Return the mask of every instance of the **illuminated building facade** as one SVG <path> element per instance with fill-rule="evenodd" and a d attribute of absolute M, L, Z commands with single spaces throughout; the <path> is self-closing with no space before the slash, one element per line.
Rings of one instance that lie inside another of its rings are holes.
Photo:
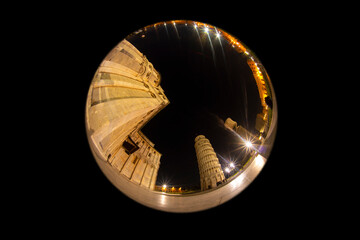
<path fill-rule="evenodd" d="M 198 164 L 200 176 L 201 191 L 217 187 L 220 184 L 225 181 L 225 177 L 218 159 L 214 150 L 208 139 L 204 135 L 200 135 L 195 138 L 195 147 Z"/>
<path fill-rule="evenodd" d="M 119 148 L 115 151 L 113 156 L 108 159 L 109 163 L 122 174 L 128 178 L 129 180 L 147 188 L 154 190 L 158 171 L 160 163 L 161 154 L 154 148 L 154 144 L 140 131 L 131 133 L 128 137 Z"/>
<path fill-rule="evenodd" d="M 258 115 L 257 113 L 255 125 L 255 129 L 261 134 L 265 133 L 266 134 L 268 128 L 265 114 L 263 113 L 259 113 Z"/>
<path fill-rule="evenodd" d="M 259 142 L 259 137 L 257 137 L 246 129 L 240 125 L 237 125 L 237 122 L 233 121 L 231 118 L 227 118 L 224 124 L 225 126 L 226 127 L 234 131 L 238 134 L 239 134 L 242 139 L 250 142 L 253 144 L 261 144 L 260 140 Z"/>
<path fill-rule="evenodd" d="M 269 90 L 266 86 L 265 80 L 261 70 L 261 66 L 260 63 L 256 63 L 251 57 L 247 61 L 248 65 L 250 68 L 252 72 L 256 82 L 259 93 L 260 98 L 263 109 L 262 113 L 257 115 L 257 120 L 256 128 L 260 133 L 264 133 L 265 129 L 266 131 L 264 124 L 263 126 L 261 122 L 266 123 L 268 119 L 268 106 L 265 100 L 265 98 L 269 96 L 270 95 Z"/>
<path fill-rule="evenodd" d="M 132 181 L 153 190 L 160 161 L 161 154 L 154 149 L 154 144 L 145 137 L 140 131 L 143 126 L 153 117 L 166 106 L 170 103 L 160 85 L 161 78 L 159 74 L 145 56 L 129 42 L 127 40 L 123 40 L 108 54 L 99 67 L 95 75 L 89 91 L 89 95 L 86 109 L 87 119 L 87 125 L 89 136 L 94 144 L 94 151 Z"/>

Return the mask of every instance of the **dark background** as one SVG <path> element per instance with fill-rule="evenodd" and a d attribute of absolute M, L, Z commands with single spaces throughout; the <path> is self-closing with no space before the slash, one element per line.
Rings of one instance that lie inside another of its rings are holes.
<path fill-rule="evenodd" d="M 46 115 L 42 122 L 42 127 L 47 130 L 47 148 L 43 147 L 37 153 L 45 158 L 38 161 L 42 163 L 41 173 L 35 175 L 37 182 L 33 186 L 39 189 L 39 197 L 35 198 L 36 205 L 31 206 L 32 217 L 42 209 L 46 212 L 40 216 L 52 226 L 75 229 L 87 228 L 122 233 L 130 227 L 134 229 L 145 229 L 153 234 L 178 235 L 183 236 L 200 229 L 217 230 L 223 234 L 233 231 L 242 232 L 259 227 L 267 232 L 296 228 L 303 217 L 317 219 L 318 212 L 309 212 L 309 207 L 316 207 L 320 204 L 307 187 L 310 181 L 308 153 L 302 136 L 311 131 L 303 124 L 313 120 L 314 116 L 308 113 L 307 103 L 316 90 L 307 87 L 309 75 L 304 73 L 305 69 L 313 66 L 307 57 L 305 65 L 303 55 L 308 56 L 308 42 L 312 41 L 303 15 L 294 8 L 283 8 L 283 6 L 241 6 L 237 8 L 230 3 L 207 4 L 196 6 L 191 3 L 179 2 L 174 4 L 154 4 L 148 7 L 133 3 L 128 6 L 107 5 L 98 3 L 87 6 L 73 6 L 49 9 L 33 25 L 41 25 L 48 22 L 41 31 L 42 35 L 34 46 L 35 51 L 39 46 L 49 49 L 41 61 L 50 63 L 47 85 L 42 97 L 49 99 L 40 110 Z M 272 81 L 278 104 L 278 129 L 273 150 L 265 166 L 256 179 L 240 194 L 223 205 L 205 211 L 186 214 L 178 214 L 162 212 L 145 207 L 126 197 L 109 182 L 98 167 L 91 153 L 87 140 L 85 129 L 85 104 L 89 85 L 98 66 L 109 51 L 130 33 L 147 25 L 166 20 L 187 19 L 211 24 L 220 28 L 235 36 L 249 47 L 258 57 L 266 69 Z M 28 31 L 30 37 L 38 32 Z"/>

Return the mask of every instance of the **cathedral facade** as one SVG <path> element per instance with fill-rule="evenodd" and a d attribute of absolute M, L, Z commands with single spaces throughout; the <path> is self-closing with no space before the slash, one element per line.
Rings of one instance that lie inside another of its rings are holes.
<path fill-rule="evenodd" d="M 109 53 L 100 65 L 95 75 L 89 90 L 89 95 L 86 108 L 87 120 L 86 124 L 93 151 L 102 159 L 106 161 L 129 180 L 147 188 L 154 189 L 157 173 L 159 167 L 161 154 L 154 148 L 154 144 L 140 131 L 143 126 L 160 111 L 170 103 L 160 85 L 161 78 L 159 73 L 155 69 L 152 64 L 136 47 L 126 40 L 123 40 Z"/>
<path fill-rule="evenodd" d="M 137 131 L 130 134 L 120 147 L 114 152 L 114 156 L 110 157 L 108 161 L 117 171 L 127 177 L 131 181 L 149 189 L 154 190 L 158 172 L 160 164 L 161 153 L 156 150 L 153 143 L 140 131 Z"/>

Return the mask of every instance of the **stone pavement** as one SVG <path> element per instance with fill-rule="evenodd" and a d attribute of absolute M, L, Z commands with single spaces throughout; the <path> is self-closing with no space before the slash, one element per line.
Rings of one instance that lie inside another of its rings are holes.
<path fill-rule="evenodd" d="M 257 155 L 250 165 L 239 175 L 231 181 L 215 189 L 188 195 L 175 195 L 152 191 L 129 181 L 126 177 L 120 174 L 116 171 L 108 164 L 101 160 L 96 160 L 99 166 L 107 178 L 119 189 L 126 195 L 132 199 L 146 206 L 159 210 L 171 212 L 192 212 L 204 210 L 210 208 L 215 207 L 229 200 L 245 189 L 259 173 L 267 160 L 260 155 Z"/>

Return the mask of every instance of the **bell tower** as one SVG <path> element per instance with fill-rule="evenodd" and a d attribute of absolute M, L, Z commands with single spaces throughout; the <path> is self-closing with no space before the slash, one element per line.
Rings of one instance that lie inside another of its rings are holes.
<path fill-rule="evenodd" d="M 200 176 L 201 190 L 202 191 L 217 187 L 220 184 L 225 181 L 225 177 L 218 159 L 214 150 L 208 139 L 203 135 L 198 135 L 195 139 L 195 147 L 198 164 Z"/>

